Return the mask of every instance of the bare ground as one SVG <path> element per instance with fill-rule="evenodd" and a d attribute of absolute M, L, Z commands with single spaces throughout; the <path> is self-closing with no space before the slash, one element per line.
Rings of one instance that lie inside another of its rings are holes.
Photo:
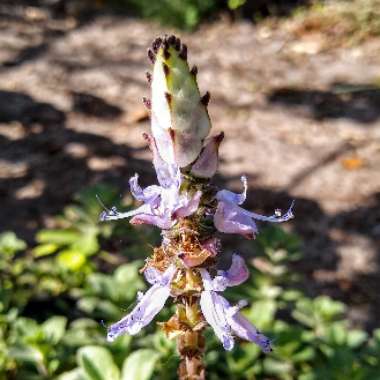
<path fill-rule="evenodd" d="M 292 199 L 296 200 L 296 219 L 286 226 L 303 237 L 305 258 L 296 268 L 310 279 L 305 285 L 310 293 L 327 293 L 349 302 L 351 321 L 372 328 L 380 314 L 380 250 L 380 39 L 370 39 L 356 47 L 329 45 L 329 36 L 315 32 L 294 38 L 286 23 L 273 28 L 241 22 L 232 24 L 221 21 L 204 26 L 192 35 L 180 34 L 190 49 L 190 61 L 198 66 L 200 88 L 211 92 L 212 97 L 209 109 L 215 132 L 225 130 L 226 138 L 221 149 L 222 162 L 218 181 L 238 190 L 240 174 L 245 173 L 250 181 L 249 207 L 258 211 L 270 212 L 276 207 L 286 208 Z M 140 98 L 150 95 L 144 72 L 149 69 L 145 51 L 153 38 L 170 31 L 151 23 L 113 16 L 102 16 L 82 24 L 73 19 L 52 20 L 41 10 L 29 8 L 17 17 L 2 16 L 0 20 L 0 193 L 1 201 L 0 230 L 15 230 L 20 236 L 32 241 L 35 230 L 49 223 L 49 217 L 58 213 L 79 189 L 99 181 L 115 184 L 126 192 L 128 176 L 139 171 L 146 185 L 154 178 L 141 134 L 150 128 Z"/>

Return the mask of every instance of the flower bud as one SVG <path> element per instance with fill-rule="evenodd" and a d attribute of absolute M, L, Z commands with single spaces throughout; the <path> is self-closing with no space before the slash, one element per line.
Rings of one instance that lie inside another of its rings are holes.
<path fill-rule="evenodd" d="M 196 80 L 196 70 L 190 70 L 187 61 L 187 48 L 177 37 L 171 36 L 163 39 L 158 38 L 153 42 L 152 49 L 148 53 L 149 58 L 154 62 L 152 81 L 151 120 L 152 133 L 156 141 L 158 150 L 161 156 L 166 162 L 171 164 L 175 163 L 179 167 L 185 167 L 196 160 L 202 149 L 204 140 L 210 131 L 211 126 L 207 110 L 207 105 L 209 98 L 209 93 L 201 97 Z"/>

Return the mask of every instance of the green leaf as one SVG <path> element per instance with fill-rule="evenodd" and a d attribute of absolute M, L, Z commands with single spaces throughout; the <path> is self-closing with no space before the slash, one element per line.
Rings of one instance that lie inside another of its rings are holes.
<path fill-rule="evenodd" d="M 290 373 L 292 372 L 293 368 L 292 364 L 289 362 L 281 361 L 271 358 L 268 357 L 264 359 L 264 364 L 263 362 L 265 372 L 269 374 L 281 375 L 285 373 L 291 374 Z"/>
<path fill-rule="evenodd" d="M 42 244 L 35 247 L 32 251 L 32 252 L 35 257 L 39 257 L 46 256 L 52 254 L 57 251 L 58 247 L 56 244 L 50 243 L 45 243 L 47 244 Z"/>
<path fill-rule="evenodd" d="M 263 329 L 267 327 L 272 323 L 277 307 L 276 301 L 271 299 L 266 300 L 262 300 L 255 302 L 249 311 L 248 316 L 251 321 L 256 325 Z"/>
<path fill-rule="evenodd" d="M 66 330 L 67 318 L 62 316 L 54 316 L 44 322 L 41 326 L 43 331 L 44 331 L 46 338 L 50 341 L 55 344 L 59 342 L 64 335 Z"/>
<path fill-rule="evenodd" d="M 360 330 L 352 330 L 348 332 L 347 341 L 347 343 L 350 348 L 354 348 L 358 347 L 364 343 L 367 339 L 368 338 L 368 334 L 364 331 Z"/>
<path fill-rule="evenodd" d="M 64 373 L 60 375 L 57 379 L 58 380 L 86 380 L 86 377 L 82 369 L 81 368 L 77 368 L 75 369 Z"/>
<path fill-rule="evenodd" d="M 68 245 L 73 243 L 80 239 L 81 235 L 78 231 L 71 229 L 53 229 L 49 230 L 45 229 L 38 232 L 36 236 L 37 243 L 49 243 L 56 244 L 60 246 L 64 245 Z"/>
<path fill-rule="evenodd" d="M 23 240 L 17 238 L 16 234 L 14 232 L 8 231 L 0 234 L 0 254 L 4 254 L 12 256 L 14 254 L 19 251 L 26 249 L 27 245 L 26 244 Z"/>
<path fill-rule="evenodd" d="M 74 243 L 71 245 L 71 249 L 80 251 L 81 252 L 87 255 L 92 255 L 96 253 L 99 249 L 99 245 L 97 237 L 97 230 L 93 229 L 88 229 L 85 231 L 83 231 L 83 235 Z"/>
<path fill-rule="evenodd" d="M 21 345 L 16 345 L 11 348 L 8 352 L 9 353 L 9 357 L 13 358 L 18 361 L 23 362 L 28 362 L 33 363 L 37 365 L 43 362 L 43 355 L 40 350 L 36 348 L 31 346 Z"/>
<path fill-rule="evenodd" d="M 114 362 L 112 357 L 110 353 L 106 348 L 98 346 L 86 346 L 81 348 L 78 352 L 78 361 L 80 366 L 84 372 L 88 380 L 120 380 L 120 373 L 118 368 Z"/>
<path fill-rule="evenodd" d="M 159 358 L 159 354 L 153 350 L 147 349 L 140 349 L 129 356 L 125 361 L 123 365 L 122 374 L 122 380 L 149 380 L 153 373 L 156 362 Z"/>
<path fill-rule="evenodd" d="M 324 320 L 329 321 L 333 319 L 342 314 L 345 310 L 345 305 L 339 301 L 335 301 L 330 298 L 326 296 L 318 296 L 314 301 L 314 303 L 316 311 L 320 313 Z"/>
<path fill-rule="evenodd" d="M 234 10 L 240 7 L 245 4 L 246 0 L 228 0 L 228 7 L 232 10 Z"/>
<path fill-rule="evenodd" d="M 69 249 L 61 251 L 57 257 L 57 261 L 59 265 L 60 266 L 64 268 L 72 271 L 76 271 L 80 269 L 85 263 L 86 262 L 86 258 L 85 254 L 79 251 Z"/>

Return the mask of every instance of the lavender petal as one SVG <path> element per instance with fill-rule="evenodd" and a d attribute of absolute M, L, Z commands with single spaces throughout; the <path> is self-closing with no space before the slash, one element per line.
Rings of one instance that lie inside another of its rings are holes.
<path fill-rule="evenodd" d="M 228 190 L 220 190 L 216 195 L 216 199 L 223 202 L 227 202 L 239 205 L 243 204 L 246 199 L 248 185 L 247 187 L 247 180 L 246 176 L 241 176 L 241 180 L 243 184 L 243 192 L 241 193 L 235 193 Z"/>
<path fill-rule="evenodd" d="M 200 303 L 201 309 L 204 316 L 209 325 L 212 327 L 215 333 L 218 338 L 223 344 L 224 348 L 229 351 L 233 349 L 234 345 L 234 339 L 231 333 L 231 329 L 228 323 L 226 316 L 226 307 L 228 303 L 226 300 L 215 292 L 211 291 L 203 291 L 201 294 Z"/>
<path fill-rule="evenodd" d="M 201 191 L 197 191 L 191 198 L 189 195 L 184 195 L 182 199 L 181 198 L 180 203 L 182 203 L 181 207 L 177 208 L 175 211 L 175 217 L 186 217 L 192 215 L 198 208 L 202 194 L 202 192 Z"/>
<path fill-rule="evenodd" d="M 270 339 L 265 336 L 258 331 L 256 327 L 247 320 L 240 312 L 236 312 L 228 315 L 227 316 L 228 321 L 234 333 L 241 338 L 245 340 L 250 341 L 258 345 L 264 353 L 268 353 L 272 351 L 271 343 Z"/>
<path fill-rule="evenodd" d="M 242 209 L 238 206 L 234 204 L 220 201 L 218 204 L 217 209 L 214 216 L 214 224 L 218 231 L 225 233 L 239 234 L 251 239 L 253 238 L 257 232 L 257 228 L 255 223 L 251 217 L 240 211 Z"/>
<path fill-rule="evenodd" d="M 143 295 L 139 297 L 138 302 L 132 311 L 118 322 L 110 326 L 107 336 L 107 340 L 111 342 L 117 338 L 117 337 L 126 333 L 130 335 L 136 335 L 144 327 L 152 321 L 155 316 L 159 313 L 164 306 L 166 301 L 170 295 L 170 284 L 176 271 L 176 267 L 172 265 L 162 274 L 160 282 L 158 282 L 154 285 Z"/>
<path fill-rule="evenodd" d="M 222 277 L 224 279 L 226 286 L 230 287 L 232 286 L 236 286 L 241 284 L 247 280 L 249 276 L 249 271 L 247 267 L 243 258 L 236 254 L 232 254 L 232 263 L 230 267 L 227 271 L 218 271 L 218 276 L 213 280 L 215 281 L 218 277 Z"/>
<path fill-rule="evenodd" d="M 217 169 L 218 165 L 218 152 L 219 146 L 224 137 L 224 133 L 220 133 L 219 135 L 211 137 L 206 143 L 205 147 L 204 147 L 199 156 L 195 162 L 192 166 L 191 170 L 191 174 L 197 177 L 204 178 L 211 178 L 215 173 Z"/>

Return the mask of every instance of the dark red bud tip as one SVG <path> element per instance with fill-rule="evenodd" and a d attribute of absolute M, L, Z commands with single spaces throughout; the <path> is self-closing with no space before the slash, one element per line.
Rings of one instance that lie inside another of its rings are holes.
<path fill-rule="evenodd" d="M 184 44 L 183 43 L 180 49 L 179 57 L 183 59 L 183 60 L 187 60 L 187 46 Z"/>
<path fill-rule="evenodd" d="M 190 72 L 194 77 L 198 74 L 198 70 L 197 66 L 194 65 L 191 69 Z"/>
<path fill-rule="evenodd" d="M 150 99 L 147 99 L 146 97 L 142 97 L 144 98 L 142 99 L 144 104 L 149 111 L 151 108 L 151 103 Z"/>
<path fill-rule="evenodd" d="M 148 72 L 146 72 L 146 77 L 149 84 L 153 83 L 152 82 L 152 74 Z"/>
<path fill-rule="evenodd" d="M 172 141 L 175 142 L 175 131 L 171 128 L 169 128 L 169 133 Z"/>
<path fill-rule="evenodd" d="M 155 56 L 154 52 L 150 49 L 148 49 L 148 57 L 152 64 L 156 63 L 155 62 L 156 57 Z"/>
<path fill-rule="evenodd" d="M 221 143 L 224 138 L 225 135 L 224 132 L 220 132 L 219 134 L 215 136 L 215 140 L 218 145 Z"/>
<path fill-rule="evenodd" d="M 172 99 L 172 95 L 166 92 L 165 93 L 165 97 L 169 105 L 170 107 L 171 105 Z"/>
<path fill-rule="evenodd" d="M 175 45 L 176 41 L 176 37 L 174 35 L 170 35 L 167 39 L 167 40 L 170 45 Z"/>
<path fill-rule="evenodd" d="M 168 76 L 170 72 L 170 70 L 169 66 L 164 63 L 163 66 L 163 68 L 165 76 Z"/>
<path fill-rule="evenodd" d="M 170 57 L 171 56 L 170 53 L 168 49 L 165 49 L 163 52 L 163 53 L 165 60 L 168 60 Z"/>
<path fill-rule="evenodd" d="M 209 105 L 210 97 L 210 93 L 207 91 L 201 98 L 201 103 L 205 106 L 207 107 L 208 103 Z"/>
<path fill-rule="evenodd" d="M 174 45 L 174 48 L 178 51 L 180 50 L 181 46 L 181 40 L 178 38 L 177 37 Z"/>
<path fill-rule="evenodd" d="M 158 51 L 162 43 L 162 38 L 159 37 L 157 38 L 153 41 L 152 46 L 153 52 L 157 54 Z"/>

